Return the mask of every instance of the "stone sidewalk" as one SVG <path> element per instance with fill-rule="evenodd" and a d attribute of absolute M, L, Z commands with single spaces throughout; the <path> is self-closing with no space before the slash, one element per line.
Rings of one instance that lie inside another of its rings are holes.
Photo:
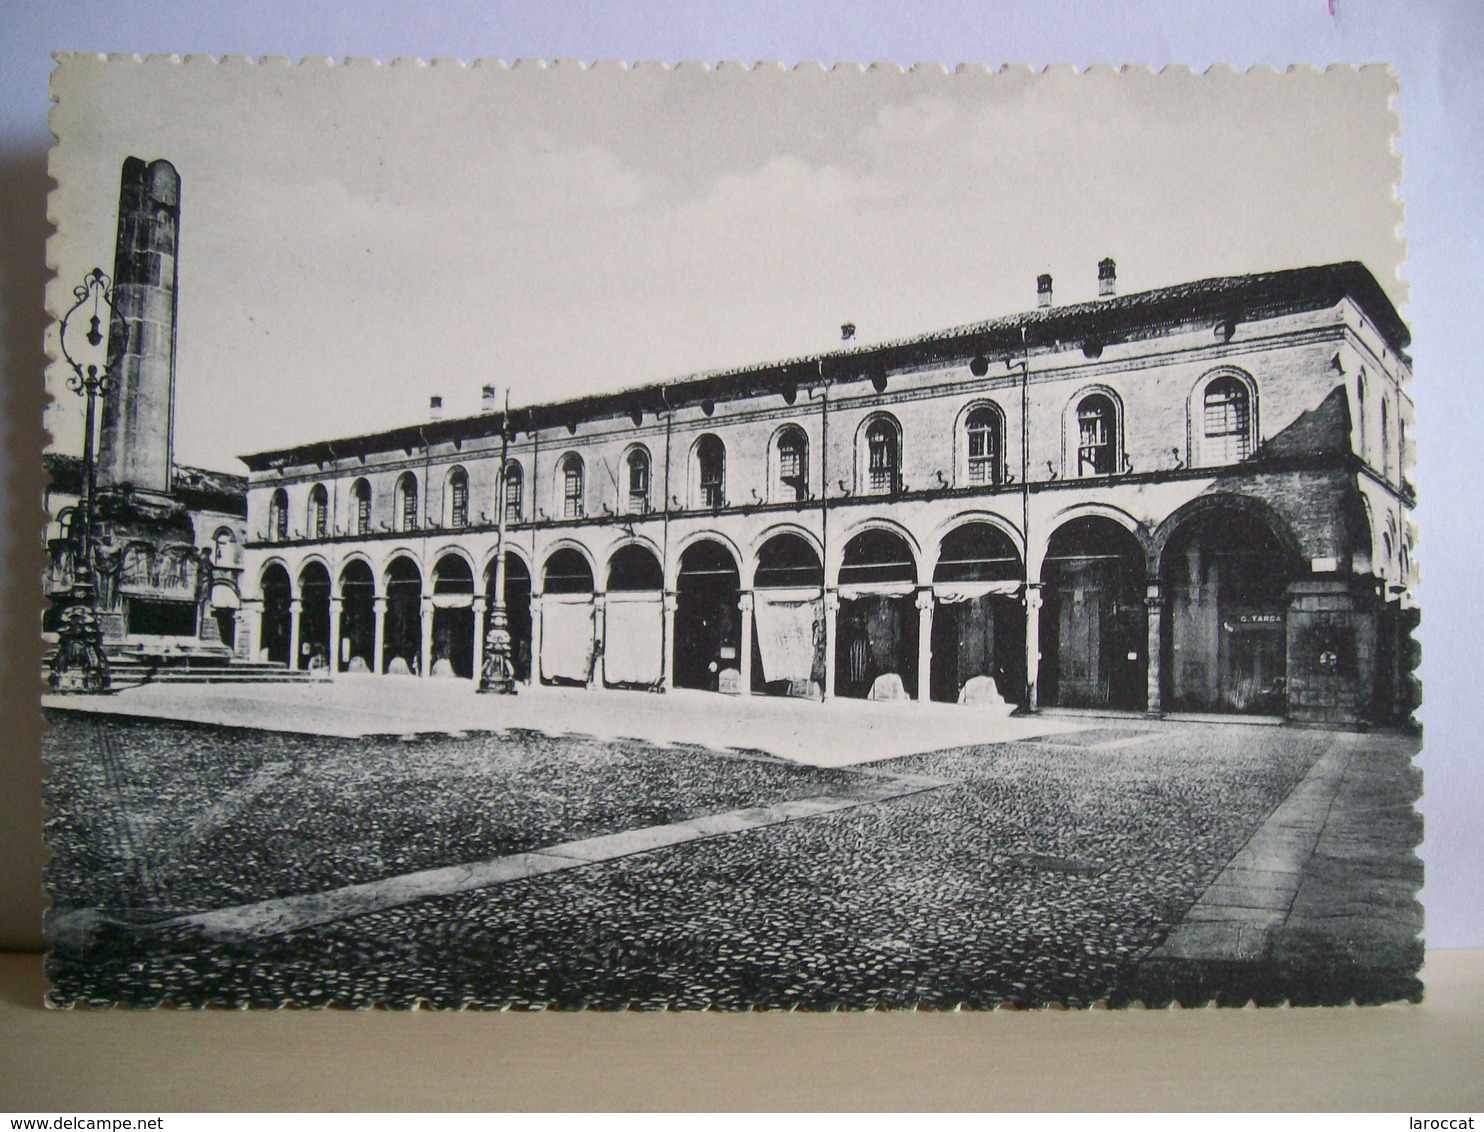
<path fill-rule="evenodd" d="M 479 695 L 467 681 L 368 676 L 305 684 L 158 684 L 135 687 L 110 696 L 43 696 L 44 707 L 338 737 L 525 729 L 557 736 L 584 735 L 602 739 L 635 739 L 659 745 L 692 744 L 720 749 L 760 750 L 795 762 L 823 767 L 843 766 L 966 745 L 1010 742 L 1088 729 L 1095 722 L 1043 717 L 1016 718 L 984 708 L 954 704 L 836 700 L 824 702 L 756 696 L 746 698 L 678 689 L 665 694 L 558 687 L 523 688 L 512 697 Z"/>
<path fill-rule="evenodd" d="M 1211 980 L 1211 972 L 1224 968 L 1307 970 L 1338 967 L 1386 979 L 1390 972 L 1411 970 L 1421 949 L 1422 911 L 1416 897 L 1423 880 L 1422 864 L 1414 853 L 1423 832 L 1413 804 L 1420 793 L 1420 774 L 1411 766 L 1418 742 L 1407 736 L 1338 734 L 1304 779 L 1261 825 L 1165 939 L 1144 958 L 1143 972 L 1156 985 L 1173 986 Z"/>

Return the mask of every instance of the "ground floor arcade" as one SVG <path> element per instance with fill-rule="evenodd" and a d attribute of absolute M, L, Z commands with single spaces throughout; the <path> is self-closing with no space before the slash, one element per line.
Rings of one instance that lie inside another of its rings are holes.
<path fill-rule="evenodd" d="M 1390 722 L 1405 717 L 1409 619 L 1399 602 L 1366 573 L 1363 557 L 1315 556 L 1279 511 L 1258 499 L 1220 492 L 1191 499 L 1157 523 L 1143 523 L 1109 506 L 1074 509 L 1053 524 L 1026 564 L 1017 527 L 983 512 L 941 525 L 927 537 L 881 515 L 849 527 L 830 550 L 805 525 L 781 524 L 744 546 L 725 531 L 700 529 L 665 546 L 630 532 L 603 546 L 572 531 L 542 547 L 509 540 L 502 577 L 516 679 L 528 683 L 657 690 L 679 687 L 742 695 L 905 700 L 1126 710 L 1252 713 L 1337 723 Z M 242 654 L 325 672 L 475 679 L 481 670 L 490 610 L 496 599 L 495 556 L 446 539 L 432 548 L 353 548 L 336 561 L 314 552 L 295 563 L 275 553 L 258 570 L 259 593 L 244 602 L 237 635 Z"/>

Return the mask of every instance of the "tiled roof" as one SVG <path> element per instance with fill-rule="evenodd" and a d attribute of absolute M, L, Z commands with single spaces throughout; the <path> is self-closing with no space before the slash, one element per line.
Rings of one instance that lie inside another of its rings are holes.
<path fill-rule="evenodd" d="M 991 357 L 1058 344 L 1096 343 L 1106 345 L 1143 334 L 1218 319 L 1246 321 L 1332 307 L 1348 295 L 1367 312 L 1394 351 L 1403 352 L 1410 342 L 1409 332 L 1384 291 L 1364 265 L 1354 261 L 1322 266 L 1204 279 L 1138 293 L 1028 311 L 902 339 L 701 374 L 605 394 L 520 408 L 510 412 L 510 426 L 518 431 L 698 403 L 789 391 L 824 376 L 835 379 L 864 379 L 880 371 L 930 362 L 945 357 L 982 353 Z M 387 431 L 262 452 L 241 457 L 252 471 L 468 438 L 499 435 L 505 415 L 493 414 L 427 422 Z"/>

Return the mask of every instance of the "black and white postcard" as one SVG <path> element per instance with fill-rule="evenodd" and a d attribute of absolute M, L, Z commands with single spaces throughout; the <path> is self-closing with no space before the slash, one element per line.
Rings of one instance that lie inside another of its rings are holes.
<path fill-rule="evenodd" d="M 1390 70 L 1189 70 L 398 62 L 63 56 L 53 76 L 46 652 L 49 982 L 52 1005 L 831 1010 L 1380 1002 L 1421 997 L 1420 905 L 1412 392 Z"/>

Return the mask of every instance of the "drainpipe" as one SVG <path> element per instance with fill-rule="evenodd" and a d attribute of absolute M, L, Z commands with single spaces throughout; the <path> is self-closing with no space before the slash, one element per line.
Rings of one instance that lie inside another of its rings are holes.
<path fill-rule="evenodd" d="M 821 691 L 821 705 L 828 701 L 833 681 L 833 649 L 836 627 L 832 622 L 832 613 L 828 596 L 828 485 L 829 481 L 828 446 L 828 395 L 830 383 L 824 374 L 823 357 L 817 361 L 817 372 L 820 385 L 821 419 L 821 473 L 820 496 L 821 518 L 821 614 L 824 624 L 826 647 L 825 671 Z"/>
<path fill-rule="evenodd" d="M 1039 584 L 1033 595 L 1030 581 L 1029 560 L 1031 541 L 1029 521 L 1028 438 L 1028 402 L 1029 356 L 1027 330 L 1023 323 L 1020 329 L 1022 349 L 1021 414 L 1021 479 L 1023 551 L 1022 556 L 1023 576 L 1027 624 L 1026 629 L 1027 637 L 1035 642 L 1034 657 L 1031 649 L 1027 647 L 1024 699 L 1024 711 L 1032 712 L 1038 711 L 1037 694 L 1039 659 L 1039 622 L 1032 628 L 1031 618 L 1039 618 L 1040 596 Z"/>
<path fill-rule="evenodd" d="M 672 679 L 671 648 L 670 640 L 674 602 L 679 599 L 671 595 L 665 585 L 664 575 L 669 569 L 669 549 L 671 485 L 670 481 L 673 416 L 674 411 L 668 400 L 668 387 L 661 386 L 661 398 L 664 408 L 666 428 L 665 432 L 662 527 L 662 592 L 661 688 L 669 687 Z"/>

